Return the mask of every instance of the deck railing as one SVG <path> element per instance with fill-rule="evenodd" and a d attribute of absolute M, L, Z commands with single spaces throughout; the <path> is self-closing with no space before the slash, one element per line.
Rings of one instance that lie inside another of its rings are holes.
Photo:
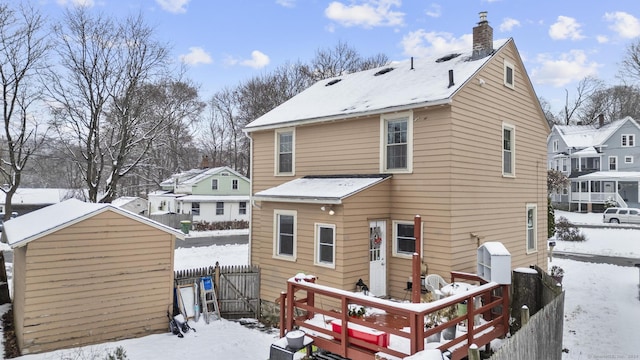
<path fill-rule="evenodd" d="M 353 360 L 371 360 L 378 352 L 402 358 L 424 350 L 427 337 L 437 333 L 449 327 L 464 323 L 466 327 L 466 332 L 458 331 L 454 339 L 438 344 L 437 348 L 444 352 L 449 351 L 451 360 L 458 360 L 467 356 L 469 345 L 485 346 L 492 340 L 506 335 L 509 328 L 509 285 L 503 285 L 493 282 L 488 283 L 474 274 L 452 272 L 452 281 L 461 280 L 476 282 L 480 285 L 467 292 L 426 303 L 409 303 L 382 299 L 333 288 L 302 280 L 290 279 L 287 284 L 287 292 L 282 293 L 280 299 L 280 336 L 295 328 L 303 328 L 312 339 L 317 347 Z M 349 305 L 363 306 L 377 309 L 385 314 L 386 318 L 404 322 L 404 328 L 398 328 L 382 321 L 367 321 L 367 319 L 348 317 Z M 371 329 L 395 336 L 392 344 L 375 344 L 349 335 L 348 330 L 350 324 Z M 466 302 L 466 313 L 431 328 L 425 328 L 425 317 L 440 310 Z M 326 325 L 328 320 L 317 323 L 318 318 L 339 320 L 341 325 L 339 333 Z M 327 309 L 316 304 L 316 300 L 321 298 L 323 305 L 330 302 L 339 304 L 339 309 Z"/>

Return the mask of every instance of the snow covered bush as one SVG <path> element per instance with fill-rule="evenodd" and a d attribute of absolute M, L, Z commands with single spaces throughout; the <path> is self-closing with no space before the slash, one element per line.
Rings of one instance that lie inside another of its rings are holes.
<path fill-rule="evenodd" d="M 577 226 L 572 223 L 564 217 L 559 217 L 556 222 L 555 226 L 556 230 L 556 237 L 558 240 L 571 241 L 586 241 L 585 235 L 581 233 Z"/>

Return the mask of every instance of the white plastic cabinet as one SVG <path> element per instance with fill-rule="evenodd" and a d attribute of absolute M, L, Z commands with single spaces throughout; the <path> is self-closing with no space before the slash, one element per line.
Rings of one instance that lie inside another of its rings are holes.
<path fill-rule="evenodd" d="M 500 284 L 511 284 L 511 256 L 509 252 L 503 244 L 499 242 L 486 242 L 479 247 L 477 251 L 477 275 L 488 281 L 496 282 Z"/>

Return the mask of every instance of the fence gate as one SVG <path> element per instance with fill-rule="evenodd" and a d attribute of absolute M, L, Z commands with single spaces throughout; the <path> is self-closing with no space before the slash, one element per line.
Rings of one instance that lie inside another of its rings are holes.
<path fill-rule="evenodd" d="M 229 266 L 225 267 L 220 267 L 219 294 L 220 311 L 223 317 L 233 319 L 245 317 L 259 318 L 260 304 L 259 298 L 260 290 L 259 286 L 260 282 L 260 275 L 259 268 L 255 266 Z"/>

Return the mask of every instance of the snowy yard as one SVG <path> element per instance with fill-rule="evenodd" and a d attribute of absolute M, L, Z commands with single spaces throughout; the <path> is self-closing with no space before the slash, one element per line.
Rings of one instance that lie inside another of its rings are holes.
<path fill-rule="evenodd" d="M 563 282 L 566 293 L 564 335 L 564 346 L 569 352 L 563 354 L 563 359 L 595 359 L 599 358 L 640 359 L 640 352 L 635 342 L 640 331 L 639 269 L 602 264 L 594 264 L 554 258 L 551 264 L 562 266 L 566 272 Z M 197 332 L 189 332 L 181 339 L 169 333 L 87 347 L 82 350 L 83 354 L 99 353 L 101 349 L 123 346 L 129 359 L 166 359 L 189 358 L 202 359 L 209 358 L 232 359 L 268 359 L 270 344 L 277 339 L 277 333 L 250 329 L 235 322 L 225 320 L 213 322 L 207 326 L 202 319 L 193 325 Z M 612 255 L 640 258 L 640 226 L 638 230 L 616 229 L 582 229 L 588 240 L 583 243 L 568 243 L 559 240 L 555 250 L 584 253 Z M 248 245 L 229 245 L 182 249 L 175 251 L 175 269 L 182 269 L 213 265 L 217 260 L 222 265 L 240 265 L 247 264 Z M 579 214 L 559 212 L 557 216 L 561 215 L 576 223 L 592 223 L 601 224 L 602 214 Z M 62 359 L 63 355 L 78 354 L 78 349 L 23 356 L 16 359 L 27 360 L 49 360 Z"/>

